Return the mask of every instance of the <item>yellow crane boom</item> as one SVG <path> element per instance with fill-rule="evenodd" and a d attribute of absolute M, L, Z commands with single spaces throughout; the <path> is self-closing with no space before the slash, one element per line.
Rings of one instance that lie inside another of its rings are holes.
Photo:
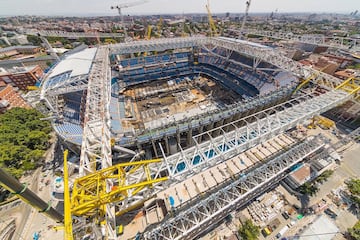
<path fill-rule="evenodd" d="M 155 163 L 161 162 L 161 159 L 154 159 L 152 160 L 148 160 L 125 163 L 121 163 L 86 176 L 76 179 L 73 186 L 71 201 L 71 211 L 73 215 L 80 216 L 85 215 L 90 216 L 98 213 L 102 211 L 100 207 L 109 203 L 119 202 L 125 199 L 125 198 L 133 196 L 146 187 L 151 187 L 155 183 L 167 180 L 167 177 L 162 177 L 154 179 L 150 174 L 149 165 Z M 128 185 L 126 181 L 126 175 L 130 175 L 141 168 L 146 173 L 146 177 L 141 182 Z M 106 180 L 111 180 L 114 184 L 112 189 L 106 189 Z M 126 171 L 130 166 L 130 170 Z"/>
<path fill-rule="evenodd" d="M 206 7 L 208 16 L 210 35 L 212 37 L 217 35 L 217 29 L 213 19 L 212 16 L 210 9 L 210 4 L 209 0 L 207 2 L 207 3 Z"/>

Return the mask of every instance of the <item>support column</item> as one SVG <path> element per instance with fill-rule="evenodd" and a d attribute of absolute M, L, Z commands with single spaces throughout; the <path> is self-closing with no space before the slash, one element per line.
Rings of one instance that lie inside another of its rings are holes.
<path fill-rule="evenodd" d="M 156 158 L 158 158 L 158 154 L 155 142 L 153 141 L 155 140 L 151 140 L 152 145 L 154 153 Z"/>
<path fill-rule="evenodd" d="M 165 145 L 166 154 L 169 155 L 170 153 L 169 145 L 168 138 L 167 136 L 164 137 Z"/>
<path fill-rule="evenodd" d="M 215 126 L 215 128 L 222 126 L 224 123 L 224 119 L 220 120 L 214 124 Z M 221 130 L 219 129 L 215 130 L 212 134 L 212 137 L 216 137 L 220 134 Z"/>
<path fill-rule="evenodd" d="M 192 132 L 192 127 L 190 122 L 188 126 L 187 139 L 187 146 L 189 147 L 193 145 Z"/>

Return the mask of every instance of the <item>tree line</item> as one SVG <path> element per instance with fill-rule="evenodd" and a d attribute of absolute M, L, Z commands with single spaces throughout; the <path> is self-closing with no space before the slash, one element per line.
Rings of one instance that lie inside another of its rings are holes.
<path fill-rule="evenodd" d="M 52 131 L 50 123 L 47 121 L 39 120 L 45 117 L 41 113 L 34 109 L 13 108 L 0 116 L 0 167 L 8 171 L 9 173 L 18 178 L 22 176 L 27 170 L 32 170 L 41 165 L 45 151 L 49 147 L 50 133 Z"/>

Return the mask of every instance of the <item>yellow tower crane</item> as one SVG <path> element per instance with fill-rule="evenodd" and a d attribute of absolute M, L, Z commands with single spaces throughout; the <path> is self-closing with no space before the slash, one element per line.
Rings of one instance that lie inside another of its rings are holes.
<path fill-rule="evenodd" d="M 207 11 L 209 24 L 210 36 L 213 37 L 217 35 L 217 29 L 213 19 L 212 16 L 210 9 L 210 1 L 208 0 L 207 1 L 206 7 Z"/>
<path fill-rule="evenodd" d="M 303 80 L 302 81 L 297 87 L 294 91 L 295 94 L 298 91 L 307 84 L 311 81 L 312 81 L 318 77 L 320 73 L 321 72 L 322 72 L 329 66 L 331 65 L 329 64 L 324 67 L 318 71 L 319 72 L 314 73 L 307 78 Z"/>
<path fill-rule="evenodd" d="M 161 16 L 157 25 L 157 34 L 156 32 L 157 36 L 157 37 L 161 37 L 162 35 L 162 31 L 163 19 Z"/>
<path fill-rule="evenodd" d="M 105 204 L 120 202 L 128 198 L 136 195 L 145 188 L 152 188 L 154 184 L 167 180 L 169 177 L 153 176 L 149 165 L 161 163 L 162 159 L 156 159 L 122 163 L 110 167 L 79 178 L 75 179 L 70 196 L 68 169 L 67 158 L 69 152 L 65 149 L 64 154 L 64 216 L 42 200 L 24 185 L 1 169 L 0 170 L 0 184 L 4 187 L 18 196 L 24 201 L 58 223 L 64 224 L 54 229 L 65 229 L 64 240 L 74 240 L 73 229 L 73 216 L 82 217 L 95 220 L 98 223 L 104 223 L 106 209 Z M 141 205 L 146 199 L 132 204 L 116 213 L 117 217 Z M 132 183 L 129 180 L 133 174 L 140 172 L 144 174 L 139 181 Z M 108 190 L 107 185 L 108 180 L 112 182 L 112 188 Z"/>
<path fill-rule="evenodd" d="M 150 40 L 151 38 L 152 29 L 152 25 L 149 24 L 147 28 L 147 40 Z"/>

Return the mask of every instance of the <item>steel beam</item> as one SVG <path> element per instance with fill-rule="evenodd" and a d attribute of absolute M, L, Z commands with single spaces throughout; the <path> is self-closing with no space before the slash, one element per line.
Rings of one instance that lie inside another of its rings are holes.
<path fill-rule="evenodd" d="M 277 67 L 293 73 L 296 76 L 305 79 L 309 78 L 312 74 L 316 76 L 312 82 L 319 84 L 328 88 L 329 89 L 333 89 L 342 83 L 342 80 L 325 73 L 321 72 L 309 67 L 302 65 L 302 64 L 284 56 L 275 50 L 266 47 L 260 48 L 256 46 L 250 45 L 248 42 L 229 38 L 220 37 L 218 38 L 209 38 L 198 40 L 204 42 L 201 44 L 211 44 L 215 46 L 233 50 L 240 53 L 251 57 L 260 59 L 265 62 L 269 63 Z"/>
<path fill-rule="evenodd" d="M 204 37 L 188 37 L 186 38 L 164 38 L 152 40 L 144 40 L 140 41 L 123 43 L 115 44 L 111 45 L 111 53 L 116 54 L 125 54 L 142 52 L 157 51 L 163 51 L 171 49 L 186 48 L 193 47 L 198 45 L 200 39 L 207 39 Z"/>
<path fill-rule="evenodd" d="M 47 30 L 27 29 L 23 31 L 24 34 L 29 35 L 34 35 L 38 36 L 39 35 L 47 37 L 61 37 L 74 39 L 81 38 L 98 38 L 96 37 L 105 38 L 121 38 L 125 36 L 123 34 L 115 33 L 109 33 L 89 32 L 67 32 L 65 31 Z"/>
<path fill-rule="evenodd" d="M 35 208 L 48 217 L 56 221 L 57 222 L 63 222 L 64 220 L 64 216 L 55 209 L 51 207 L 52 206 L 41 199 L 40 197 L 33 192 L 25 185 L 21 184 L 19 181 L 9 174 L 2 169 L 0 167 L 0 185 L 1 185 L 6 189 L 11 192 L 15 194 L 24 201 L 30 205 Z"/>
<path fill-rule="evenodd" d="M 286 170 L 323 148 L 325 144 L 322 138 L 318 137 L 310 138 L 278 156 L 270 160 L 263 165 L 244 174 L 236 176 L 235 179 L 226 184 L 206 198 L 195 203 L 189 208 L 180 212 L 175 212 L 173 217 L 167 218 L 158 226 L 149 229 L 143 234 L 143 238 L 147 240 L 193 239 L 199 234 L 218 222 L 232 212 L 237 209 L 256 195 L 256 191 L 260 192 L 279 181 L 279 176 L 283 177 Z"/>
<path fill-rule="evenodd" d="M 288 41 L 304 43 L 311 44 L 328 47 L 336 48 L 345 50 L 349 50 L 360 51 L 360 40 L 358 39 L 347 37 L 340 37 L 326 36 L 319 34 L 306 34 L 300 35 L 289 32 L 273 31 L 269 31 L 257 29 L 245 29 L 242 33 L 253 35 L 266 37 L 275 39 L 288 40 Z M 230 33 L 231 32 L 239 33 L 240 31 L 233 29 L 229 29 Z"/>
<path fill-rule="evenodd" d="M 104 169 L 112 166 L 112 157 L 110 141 L 111 140 L 110 129 L 110 115 L 109 111 L 111 87 L 110 84 L 110 80 L 109 49 L 103 45 L 97 49 L 88 78 L 88 85 L 86 101 L 86 108 L 85 112 L 83 138 L 81 149 L 79 173 L 81 177 L 94 172 L 98 169 Z M 116 239 L 116 233 L 114 228 L 115 224 L 115 211 L 114 207 L 108 204 L 106 207 L 106 239 Z M 107 181 L 107 190 L 110 191 L 111 185 L 111 181 Z"/>
<path fill-rule="evenodd" d="M 190 176 L 200 172 L 205 168 L 213 166 L 279 134 L 314 116 L 326 111 L 348 100 L 351 96 L 345 92 L 334 90 L 318 96 L 300 99 L 293 99 L 286 102 L 251 115 L 193 137 L 195 146 L 173 155 L 164 158 L 161 168 L 169 170 L 170 180 L 177 182 L 182 181 Z M 220 130 L 223 134 L 208 141 L 200 143 L 198 140 L 205 136 L 213 135 L 210 133 Z M 233 126 L 235 130 L 228 132 L 224 130 L 229 125 Z M 225 149 L 222 152 L 218 149 Z"/>
<path fill-rule="evenodd" d="M 275 136 L 301 123 L 346 101 L 352 97 L 348 93 L 338 90 L 334 90 L 318 96 L 307 95 L 307 96 L 296 98 L 246 117 L 213 129 L 193 137 L 195 146 L 181 151 L 173 155 L 167 157 L 163 156 L 164 160 L 160 163 L 149 166 L 150 170 L 156 174 L 167 173 L 169 180 L 154 185 L 153 195 L 157 192 L 165 189 L 174 184 L 181 182 L 202 171 L 237 155 L 242 152 Z M 204 136 L 209 137 L 213 131 L 219 131 L 223 134 L 200 143 L 199 140 Z M 129 202 L 139 201 L 139 197 L 142 199 L 150 197 L 145 194 L 136 198 L 130 197 L 125 200 Z M 233 131 L 227 132 L 224 130 L 229 126 L 234 127 Z M 125 207 L 121 203 L 118 204 L 120 211 Z M 134 174 L 134 178 L 141 177 Z"/>

